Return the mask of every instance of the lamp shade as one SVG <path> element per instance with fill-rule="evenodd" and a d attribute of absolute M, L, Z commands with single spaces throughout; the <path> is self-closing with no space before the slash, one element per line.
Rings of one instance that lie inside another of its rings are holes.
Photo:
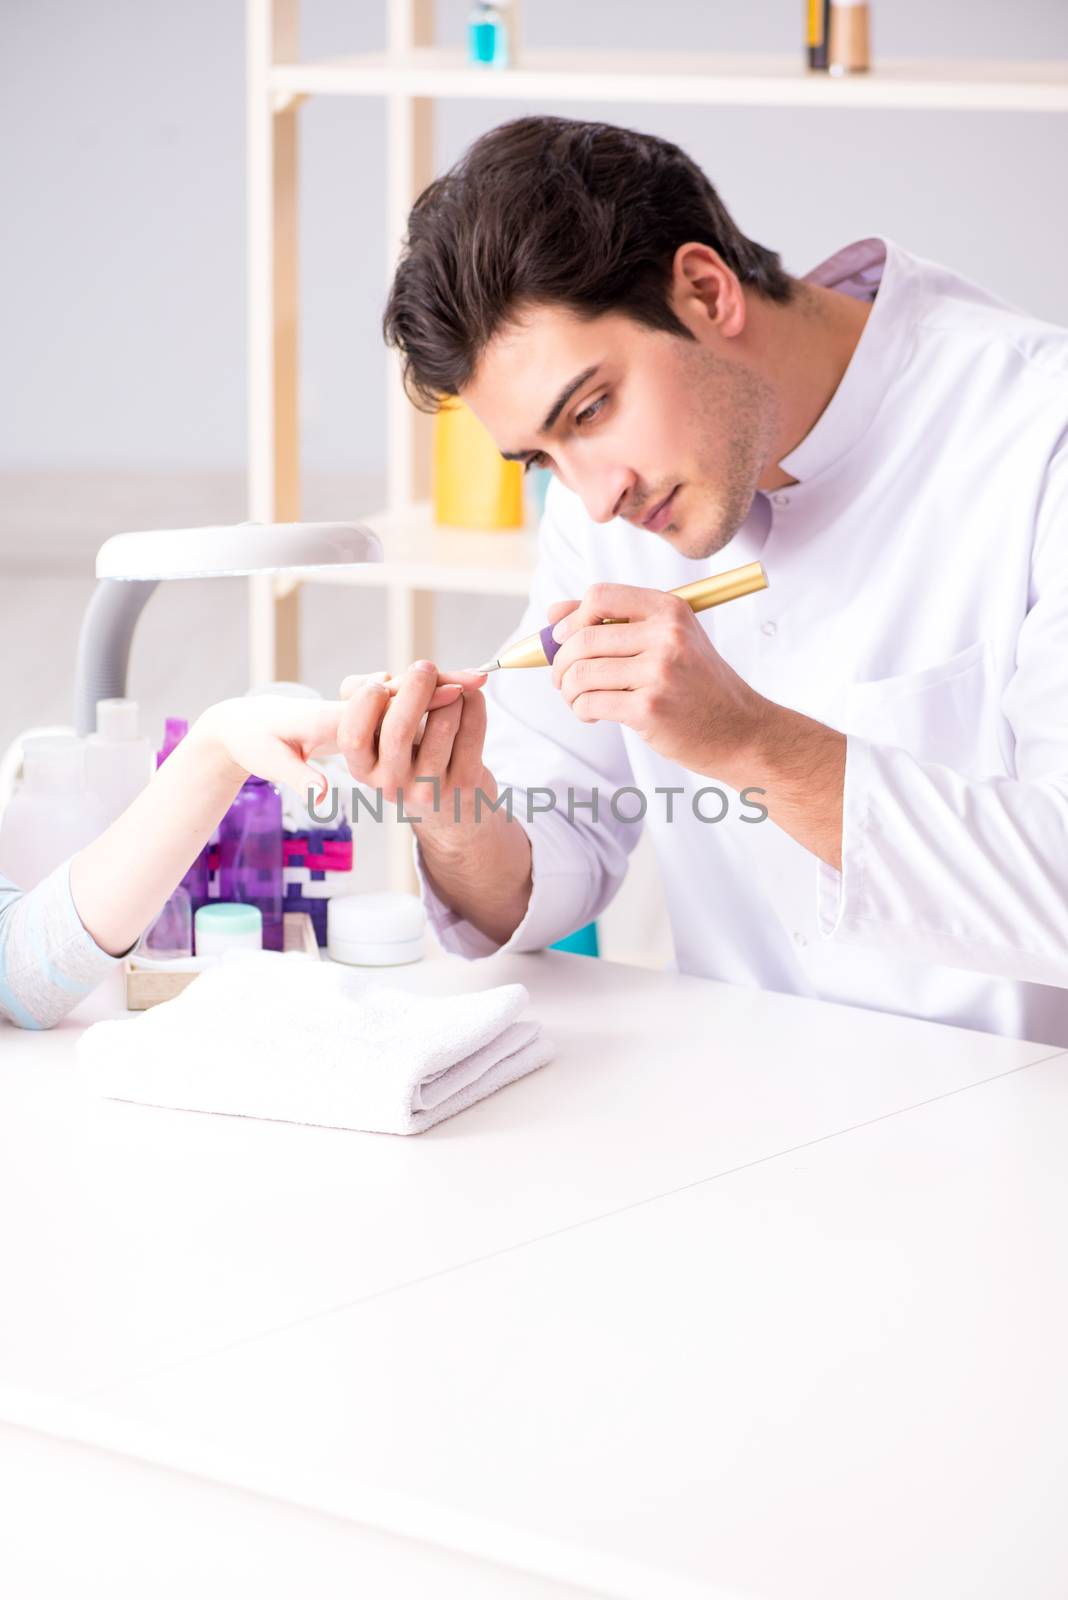
<path fill-rule="evenodd" d="M 100 547 L 96 560 L 96 576 L 101 579 L 148 582 L 244 575 L 382 561 L 382 544 L 369 528 L 352 523 L 245 524 L 121 533 L 110 538 Z"/>
<path fill-rule="evenodd" d="M 246 523 L 234 525 L 124 533 L 113 536 L 99 548 L 96 563 L 97 584 L 83 619 L 76 657 L 74 727 L 81 736 L 93 730 L 98 700 L 125 697 L 130 642 L 142 609 L 160 581 L 215 578 L 381 562 L 384 554 L 378 537 L 364 525 L 353 523 Z"/>

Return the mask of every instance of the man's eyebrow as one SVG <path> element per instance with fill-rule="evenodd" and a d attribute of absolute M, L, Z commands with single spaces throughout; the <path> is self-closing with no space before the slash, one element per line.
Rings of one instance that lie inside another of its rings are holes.
<path fill-rule="evenodd" d="M 590 380 L 599 370 L 601 363 L 599 362 L 586 369 L 567 384 L 560 392 L 545 418 L 538 432 L 544 434 L 550 432 L 561 412 L 577 390 Z M 501 451 L 502 458 L 509 461 L 522 461 L 536 452 L 531 451 L 509 452 Z"/>

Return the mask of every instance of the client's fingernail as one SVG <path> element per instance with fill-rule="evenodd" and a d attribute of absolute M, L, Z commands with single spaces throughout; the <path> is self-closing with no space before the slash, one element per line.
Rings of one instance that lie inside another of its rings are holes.
<path fill-rule="evenodd" d="M 567 619 L 562 619 L 552 628 L 552 637 L 558 643 L 562 643 L 566 638 L 569 630 Z"/>
<path fill-rule="evenodd" d="M 410 671 L 423 671 L 434 670 L 434 664 L 427 660 L 417 660 L 411 664 Z"/>

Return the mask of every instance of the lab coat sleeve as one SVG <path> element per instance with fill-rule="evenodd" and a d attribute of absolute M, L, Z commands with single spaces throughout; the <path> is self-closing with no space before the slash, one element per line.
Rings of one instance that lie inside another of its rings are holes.
<path fill-rule="evenodd" d="M 69 877 L 70 862 L 66 861 L 29 892 L 23 893 L 4 880 L 0 880 L 0 1017 L 27 1029 L 47 1029 L 66 1015 L 123 958 L 110 955 L 100 948 L 82 924 L 70 890 Z"/>
<path fill-rule="evenodd" d="M 1028 612 L 1018 636 L 1014 670 L 1002 694 L 1001 711 L 1015 741 L 1014 776 L 966 777 L 947 766 L 919 760 L 907 751 L 851 736 L 847 737 L 841 873 L 822 862 L 817 873 L 820 933 L 833 940 L 1021 981 L 1068 987 L 1068 447 L 1051 464 L 1037 516 Z"/>
<path fill-rule="evenodd" d="M 544 669 L 505 669 L 490 675 L 486 690 L 488 721 L 485 757 L 502 793 L 510 792 L 511 813 L 528 832 L 532 851 L 532 889 L 525 916 L 505 945 L 499 946 L 441 901 L 428 881 L 417 843 L 415 849 L 416 868 L 431 925 L 445 949 L 473 959 L 502 949 L 521 951 L 539 950 L 585 925 L 605 908 L 624 879 L 627 855 L 640 830 L 615 818 L 609 801 L 616 790 L 634 782 L 619 725 L 610 722 L 587 724 L 575 717 Z M 549 605 L 556 600 L 580 599 L 593 580 L 586 567 L 581 546 L 581 519 L 570 520 L 571 497 L 553 481 L 539 532 L 539 553 L 527 608 L 508 644 L 544 627 Z"/>

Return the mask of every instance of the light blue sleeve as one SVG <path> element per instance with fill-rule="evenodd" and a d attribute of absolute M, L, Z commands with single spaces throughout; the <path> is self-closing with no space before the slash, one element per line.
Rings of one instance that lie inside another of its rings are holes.
<path fill-rule="evenodd" d="M 49 1028 L 76 1006 L 123 957 L 110 955 L 98 946 L 82 923 L 70 892 L 68 859 L 31 891 L 24 892 L 0 876 L 0 1017 L 26 1029 Z"/>

